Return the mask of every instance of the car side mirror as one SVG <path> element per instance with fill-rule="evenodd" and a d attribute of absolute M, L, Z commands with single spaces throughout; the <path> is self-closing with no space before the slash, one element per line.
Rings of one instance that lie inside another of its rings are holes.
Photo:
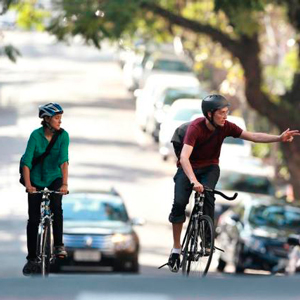
<path fill-rule="evenodd" d="M 131 220 L 131 224 L 134 226 L 142 226 L 146 223 L 145 219 L 141 218 L 132 218 Z"/>
<path fill-rule="evenodd" d="M 292 246 L 295 246 L 300 245 L 300 240 L 299 235 L 290 235 L 288 238 L 287 243 Z"/>

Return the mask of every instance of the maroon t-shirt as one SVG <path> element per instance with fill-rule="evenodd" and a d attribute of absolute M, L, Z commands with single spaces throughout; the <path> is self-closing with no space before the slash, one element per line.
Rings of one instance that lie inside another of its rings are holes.
<path fill-rule="evenodd" d="M 215 131 L 210 131 L 207 127 L 205 123 L 205 118 L 201 117 L 193 121 L 189 126 L 185 135 L 184 144 L 186 144 L 194 147 L 190 157 L 190 162 L 193 168 L 199 168 L 214 164 L 218 164 L 222 144 L 224 139 L 229 136 L 236 138 L 240 136 L 243 130 L 235 124 L 230 122 L 226 120 L 226 121 L 223 127 L 219 126 Z"/>

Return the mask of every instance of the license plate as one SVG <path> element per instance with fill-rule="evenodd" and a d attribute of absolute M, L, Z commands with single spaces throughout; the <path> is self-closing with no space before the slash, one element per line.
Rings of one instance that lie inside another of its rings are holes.
<path fill-rule="evenodd" d="M 87 250 L 78 250 L 74 252 L 74 259 L 75 261 L 92 262 L 100 261 L 101 259 L 101 254 L 99 251 Z"/>

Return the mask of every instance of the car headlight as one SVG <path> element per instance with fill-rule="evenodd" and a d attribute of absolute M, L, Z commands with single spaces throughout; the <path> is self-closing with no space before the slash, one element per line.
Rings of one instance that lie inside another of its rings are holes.
<path fill-rule="evenodd" d="M 250 239 L 245 240 L 245 246 L 246 246 L 253 251 L 258 252 L 264 254 L 268 251 L 267 250 L 265 244 L 262 240 L 254 237 L 248 238 Z"/>
<path fill-rule="evenodd" d="M 136 243 L 132 235 L 126 234 L 128 235 L 122 234 L 114 234 L 112 237 L 112 242 L 114 245 L 116 251 L 121 251 L 134 252 L 136 247 Z"/>

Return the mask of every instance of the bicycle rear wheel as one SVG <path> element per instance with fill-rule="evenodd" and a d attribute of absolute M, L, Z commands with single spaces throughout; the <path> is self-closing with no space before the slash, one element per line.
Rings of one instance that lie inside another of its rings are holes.
<path fill-rule="evenodd" d="M 41 251 L 41 270 L 42 276 L 48 276 L 48 275 L 50 271 L 51 249 L 51 231 L 50 222 L 49 220 L 45 220 L 44 228 L 42 237 L 42 241 L 41 246 L 42 244 Z"/>
<path fill-rule="evenodd" d="M 204 215 L 199 218 L 198 224 L 191 226 L 191 228 L 186 241 L 183 252 L 182 269 L 184 275 L 191 276 L 204 277 L 207 273 L 209 269 L 211 262 L 213 254 L 214 248 L 214 229 L 213 222 L 209 216 Z"/>

